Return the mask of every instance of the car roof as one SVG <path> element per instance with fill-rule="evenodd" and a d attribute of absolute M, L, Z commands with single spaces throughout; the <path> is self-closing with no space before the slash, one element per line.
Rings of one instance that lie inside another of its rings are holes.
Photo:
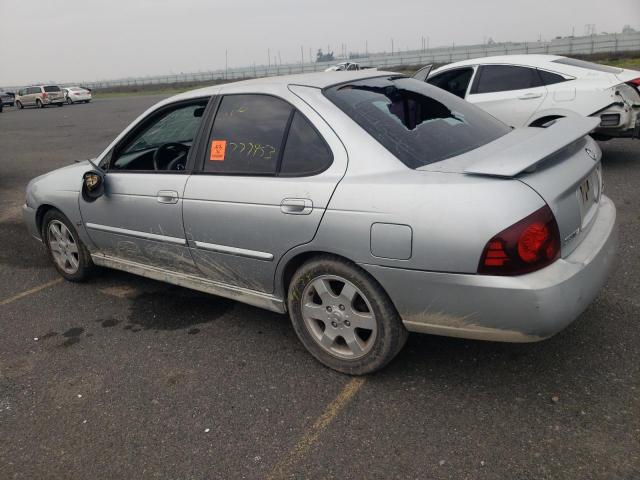
<path fill-rule="evenodd" d="M 508 64 L 523 65 L 542 68 L 549 67 L 549 63 L 565 57 L 556 55 L 530 54 L 525 54 L 523 55 L 507 55 L 475 58 L 452 63 L 448 64 L 442 68 L 447 68 L 462 66 L 484 64 Z"/>
<path fill-rule="evenodd" d="M 356 80 L 381 76 L 396 75 L 400 75 L 398 73 L 385 71 L 379 71 L 375 69 L 366 69 L 368 70 L 316 72 L 300 74 L 266 77 L 241 81 L 201 88 L 180 94 L 171 99 L 187 99 L 223 93 L 227 90 L 232 90 L 239 86 L 250 86 L 258 89 L 262 86 L 271 86 L 278 85 L 282 86 L 295 85 L 307 86 L 322 89 L 330 86 Z"/>

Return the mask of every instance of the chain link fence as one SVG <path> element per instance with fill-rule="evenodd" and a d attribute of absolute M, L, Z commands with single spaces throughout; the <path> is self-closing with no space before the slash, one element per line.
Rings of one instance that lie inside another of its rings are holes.
<path fill-rule="evenodd" d="M 557 38 L 550 41 L 490 44 L 439 48 L 403 52 L 375 54 L 352 60 L 365 67 L 377 67 L 381 69 L 397 68 L 406 65 L 444 64 L 474 58 L 498 55 L 533 54 L 573 55 L 616 54 L 633 51 L 640 51 L 640 31 L 624 34 L 604 34 L 580 37 Z M 215 71 L 119 79 L 80 83 L 94 89 L 105 89 L 117 87 L 131 87 L 153 85 L 166 85 L 242 79 L 309 72 L 323 71 L 330 66 L 346 59 L 337 59 L 331 62 L 295 63 L 270 65 L 256 65 L 245 67 L 213 70 Z"/>

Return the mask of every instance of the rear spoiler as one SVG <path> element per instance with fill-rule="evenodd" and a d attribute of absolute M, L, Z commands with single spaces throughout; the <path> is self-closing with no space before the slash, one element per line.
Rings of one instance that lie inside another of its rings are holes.
<path fill-rule="evenodd" d="M 521 129 L 517 129 L 494 142 L 496 144 L 502 141 L 505 145 L 502 149 L 494 149 L 493 153 L 464 168 L 464 173 L 505 177 L 513 177 L 524 171 L 533 169 L 538 164 L 594 130 L 600 123 L 600 118 L 584 117 L 560 118 L 547 128 L 538 128 L 532 127 Z"/>

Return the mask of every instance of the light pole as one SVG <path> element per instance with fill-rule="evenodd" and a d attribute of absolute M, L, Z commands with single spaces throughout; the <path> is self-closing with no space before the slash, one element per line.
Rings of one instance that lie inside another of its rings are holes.
<path fill-rule="evenodd" d="M 228 51 L 226 48 L 225 53 L 225 79 L 228 80 Z"/>

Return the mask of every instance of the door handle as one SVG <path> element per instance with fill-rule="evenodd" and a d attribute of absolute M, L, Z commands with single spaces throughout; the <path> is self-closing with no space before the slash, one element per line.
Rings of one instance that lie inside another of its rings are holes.
<path fill-rule="evenodd" d="M 542 93 L 532 93 L 534 92 L 530 93 L 524 94 L 518 97 L 519 99 L 523 100 L 539 98 L 542 96 Z"/>
<path fill-rule="evenodd" d="M 311 213 L 313 209 L 313 204 L 310 199 L 290 198 L 286 198 L 282 200 L 280 208 L 282 212 L 286 214 L 303 215 L 307 215 Z"/>
<path fill-rule="evenodd" d="M 174 204 L 178 203 L 178 194 L 176 191 L 166 190 L 162 190 L 157 193 L 157 200 L 159 203 Z"/>

